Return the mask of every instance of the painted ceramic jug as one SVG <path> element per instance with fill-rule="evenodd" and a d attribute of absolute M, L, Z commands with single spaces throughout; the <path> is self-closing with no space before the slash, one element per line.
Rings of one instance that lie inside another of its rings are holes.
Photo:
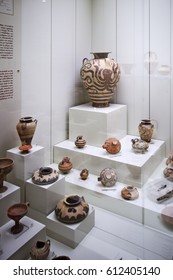
<path fill-rule="evenodd" d="M 143 141 L 150 142 L 151 142 L 152 137 L 154 129 L 154 125 L 153 121 L 152 121 L 149 119 L 145 119 L 141 120 L 141 121 L 138 127 L 140 137 Z"/>
<path fill-rule="evenodd" d="M 20 118 L 18 124 L 16 126 L 17 131 L 20 139 L 21 141 L 21 147 L 20 145 L 19 149 L 24 152 L 28 152 L 32 147 L 31 143 L 34 135 L 37 124 L 37 120 L 31 117 L 22 117 L 24 118 Z"/>

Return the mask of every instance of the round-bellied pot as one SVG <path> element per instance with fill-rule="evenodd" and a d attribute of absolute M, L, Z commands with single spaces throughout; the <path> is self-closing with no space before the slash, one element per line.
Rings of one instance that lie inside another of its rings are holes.
<path fill-rule="evenodd" d="M 111 168 L 106 168 L 102 170 L 100 174 L 100 177 L 98 177 L 98 181 L 100 181 L 101 182 L 103 186 L 107 187 L 111 187 L 114 186 L 117 180 L 117 175 L 115 169 Z"/>
<path fill-rule="evenodd" d="M 92 106 L 97 107 L 107 107 L 109 106 L 109 102 L 112 97 L 114 93 L 114 90 L 120 78 L 120 68 L 118 64 L 116 63 L 114 59 L 112 59 L 108 58 L 108 56 L 109 52 L 93 52 L 94 58 L 89 60 L 86 58 L 83 59 L 83 64 L 80 70 L 80 75 L 83 82 L 83 85 L 87 92 L 92 102 Z"/>
<path fill-rule="evenodd" d="M 31 143 L 34 135 L 37 124 L 37 120 L 31 117 L 22 117 L 21 119 L 20 117 L 18 124 L 16 126 L 17 131 L 20 139 L 21 141 L 21 146 L 18 148 L 23 152 L 28 152 L 32 147 Z"/>
<path fill-rule="evenodd" d="M 64 174 L 67 174 L 72 168 L 72 164 L 69 157 L 64 157 L 60 163 L 58 165 L 59 170 Z"/>
<path fill-rule="evenodd" d="M 0 193 L 1 193 L 5 192 L 8 188 L 8 187 L 4 185 L 4 181 L 7 174 L 11 172 L 14 166 L 14 162 L 13 159 L 9 158 L 0 158 Z"/>
<path fill-rule="evenodd" d="M 57 219 L 63 223 L 70 224 L 72 224 L 80 222 L 86 218 L 88 214 L 89 210 L 89 205 L 85 200 L 83 196 L 81 197 L 75 194 L 70 195 L 66 196 L 65 197 L 65 198 L 59 201 L 57 205 L 56 204 L 55 212 Z"/>
<path fill-rule="evenodd" d="M 50 246 L 51 244 L 50 240 L 45 241 L 39 240 L 38 240 L 35 245 L 31 247 L 30 253 L 31 259 L 36 260 L 44 260 L 48 257 L 50 250 Z"/>
<path fill-rule="evenodd" d="M 154 129 L 154 125 L 150 119 L 143 119 L 142 121 L 141 119 L 140 125 L 139 123 L 138 129 L 140 137 L 143 141 L 150 142 L 151 142 L 151 140 L 153 133 Z"/>
<path fill-rule="evenodd" d="M 83 148 L 86 144 L 86 140 L 82 138 L 84 137 L 82 136 L 78 136 L 76 139 L 75 144 L 77 148 Z"/>
<path fill-rule="evenodd" d="M 121 144 L 119 140 L 115 138 L 108 138 L 105 142 L 102 147 L 104 150 L 105 148 L 107 152 L 111 154 L 114 154 L 118 153 L 121 149 Z"/>
<path fill-rule="evenodd" d="M 54 169 L 50 167 L 41 167 L 39 170 L 35 171 L 32 177 L 32 181 L 36 184 L 41 185 L 53 184 L 52 183 L 58 180 L 59 174 L 58 170 Z"/>
<path fill-rule="evenodd" d="M 80 176 L 82 180 L 86 180 L 88 178 L 89 174 L 89 173 L 88 169 L 84 168 L 80 173 Z"/>
<path fill-rule="evenodd" d="M 138 198 L 139 194 L 139 193 L 136 187 L 129 185 L 128 186 L 123 188 L 121 191 L 121 195 L 124 199 L 129 200 L 134 200 L 134 199 Z"/>

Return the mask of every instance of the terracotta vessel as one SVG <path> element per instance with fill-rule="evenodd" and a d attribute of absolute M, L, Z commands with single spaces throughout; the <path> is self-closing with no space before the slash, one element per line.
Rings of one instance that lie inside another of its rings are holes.
<path fill-rule="evenodd" d="M 121 149 L 121 144 L 119 140 L 115 138 L 108 138 L 105 142 L 103 146 L 102 147 L 104 150 L 105 148 L 107 152 L 111 154 L 115 154 L 119 152 Z"/>
<path fill-rule="evenodd" d="M 75 144 L 77 148 L 83 148 L 86 144 L 86 142 L 83 138 L 83 136 L 78 136 L 76 139 Z"/>
<path fill-rule="evenodd" d="M 58 180 L 59 174 L 58 170 L 54 169 L 50 167 L 41 167 L 39 170 L 35 171 L 32 177 L 32 181 L 36 184 L 41 185 L 53 184 L 52 183 Z"/>
<path fill-rule="evenodd" d="M 137 188 L 133 186 L 129 185 L 130 186 L 125 187 L 121 190 L 121 194 L 124 199 L 129 200 L 133 200 L 137 198 L 138 198 L 139 194 Z"/>
<path fill-rule="evenodd" d="M 120 68 L 118 64 L 112 59 L 108 58 L 108 56 L 109 52 L 96 52 L 91 54 L 95 55 L 93 59 L 89 60 L 86 58 L 83 59 L 83 64 L 80 71 L 80 75 L 83 82 L 83 85 L 87 92 L 92 102 L 92 106 L 97 107 L 107 107 L 109 106 L 109 102 L 112 97 L 114 93 L 114 90 L 120 78 Z"/>
<path fill-rule="evenodd" d="M 21 118 L 20 118 L 18 123 L 16 127 L 19 137 L 21 141 L 21 146 L 18 148 L 23 152 L 28 152 L 32 147 L 31 143 L 32 141 L 33 135 L 34 135 L 37 124 L 37 120 L 32 118 L 33 117 L 23 117 Z"/>
<path fill-rule="evenodd" d="M 11 172 L 14 166 L 14 162 L 13 159 L 7 158 L 0 158 L 0 193 L 1 193 L 5 192 L 8 188 L 5 186 L 4 185 L 4 181 L 7 174 Z"/>
<path fill-rule="evenodd" d="M 51 243 L 50 240 L 45 241 L 39 240 L 38 240 L 35 245 L 31 247 L 30 253 L 31 259 L 36 260 L 45 260 L 48 256 L 50 251 L 50 247 Z"/>
<path fill-rule="evenodd" d="M 166 160 L 166 165 L 167 165 L 165 169 L 163 171 L 164 176 L 171 181 L 173 181 L 173 155 L 170 155 Z"/>
<path fill-rule="evenodd" d="M 89 175 L 89 172 L 86 168 L 84 169 L 80 172 L 80 176 L 82 180 L 86 180 L 87 179 Z"/>
<path fill-rule="evenodd" d="M 71 224 L 77 223 L 80 222 L 86 218 L 88 214 L 89 210 L 89 206 L 87 202 L 85 201 L 84 197 L 79 197 L 78 195 L 74 194 L 66 196 L 65 197 L 65 198 L 58 202 L 55 209 L 55 213 L 58 220 L 64 223 Z"/>
<path fill-rule="evenodd" d="M 143 121 L 142 119 L 138 127 L 140 137 L 143 141 L 150 142 L 151 142 L 151 140 L 153 133 L 154 129 L 154 125 L 151 120 L 147 119 L 144 119 Z"/>
<path fill-rule="evenodd" d="M 72 168 L 72 164 L 69 157 L 64 157 L 60 163 L 58 165 L 59 170 L 63 173 L 65 174 L 69 172 Z"/>
<path fill-rule="evenodd" d="M 136 152 L 144 153 L 148 150 L 149 146 L 148 142 L 141 140 L 143 139 L 134 138 L 136 139 L 131 139 L 132 145 L 133 150 Z"/>
<path fill-rule="evenodd" d="M 114 186 L 117 180 L 117 175 L 115 169 L 111 168 L 106 168 L 102 170 L 100 174 L 100 177 L 98 177 L 98 181 L 100 181 L 101 182 L 103 186 L 107 187 L 111 187 Z"/>
<path fill-rule="evenodd" d="M 23 224 L 19 222 L 21 218 L 25 216 L 27 213 L 29 205 L 28 201 L 27 203 L 19 203 L 15 204 L 8 208 L 7 213 L 7 214 L 10 219 L 14 220 L 15 224 L 11 229 L 11 233 L 16 234 L 20 233 L 23 229 Z"/>

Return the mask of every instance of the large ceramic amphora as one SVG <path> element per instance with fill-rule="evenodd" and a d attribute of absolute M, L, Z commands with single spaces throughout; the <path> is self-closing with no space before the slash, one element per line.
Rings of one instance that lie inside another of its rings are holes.
<path fill-rule="evenodd" d="M 22 117 L 21 119 L 20 117 L 18 124 L 16 126 L 17 131 L 22 144 L 21 145 L 19 148 L 20 150 L 24 152 L 28 152 L 32 147 L 31 143 L 32 141 L 33 135 L 34 135 L 37 124 L 37 120 L 31 117 Z"/>
<path fill-rule="evenodd" d="M 140 125 L 139 123 L 138 129 L 140 137 L 143 141 L 150 142 L 151 142 L 152 137 L 154 130 L 154 124 L 152 120 L 148 119 L 143 119 L 142 121 L 141 119 Z"/>
<path fill-rule="evenodd" d="M 120 70 L 119 65 L 114 61 L 116 60 L 108 58 L 108 56 L 109 52 L 104 52 L 100 53 L 96 52 L 98 53 L 91 53 L 95 56 L 94 57 L 93 59 L 89 60 L 86 58 L 83 59 L 83 64 L 80 71 L 80 75 L 83 82 L 83 85 L 87 92 L 92 102 L 92 106 L 97 107 L 107 107 L 109 106 L 109 102 L 112 97 L 114 93 L 114 90 L 120 78 Z"/>

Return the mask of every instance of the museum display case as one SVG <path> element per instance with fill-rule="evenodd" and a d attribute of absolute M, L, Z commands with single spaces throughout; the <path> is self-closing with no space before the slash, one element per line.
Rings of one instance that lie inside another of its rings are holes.
<path fill-rule="evenodd" d="M 2 13 L 0 3 L 0 32 L 7 32 L 7 26 L 13 26 L 7 35 L 14 37 L 12 58 L 0 58 L 2 62 L 0 69 L 0 85 L 2 89 L 0 93 L 0 123 L 3 133 L 0 143 L 2 148 L 1 159 L 10 159 L 13 165 L 9 173 L 3 176 L 3 166 L 0 165 L 0 174 L 3 179 L 1 188 L 6 187 L 0 194 L 0 259 L 54 259 L 65 256 L 69 259 L 120 259 L 171 260 L 173 256 L 173 175 L 172 109 L 172 51 L 171 46 L 173 35 L 171 25 L 173 14 L 173 7 L 169 0 L 141 0 L 137 1 L 121 0 L 75 0 L 57 1 L 53 0 L 39 1 L 18 0 L 14 5 L 14 14 Z M 112 72 L 99 61 L 95 66 L 97 77 L 96 86 L 89 89 L 89 96 L 82 80 L 89 79 L 92 71 L 84 70 L 90 74 L 88 79 L 82 72 L 82 67 L 91 61 L 92 53 L 109 53 L 116 66 L 116 85 L 109 87 Z M 13 96 L 8 96 L 3 77 L 11 79 L 11 73 L 7 71 L 13 70 Z M 26 140 L 19 132 L 25 133 L 26 121 L 33 125 L 32 133 L 28 132 Z M 57 38 L 57 34 L 66 34 L 60 42 Z M 101 91 L 105 91 L 109 95 L 107 101 Z M 98 63 L 102 64 L 102 68 L 99 72 Z M 27 23 L 32 14 L 31 25 Z M 90 99 L 94 93 L 94 101 Z M 55 243 L 58 249 L 54 251 Z M 163 21 L 159 23 L 162 15 Z M 156 5 L 158 13 L 155 12 Z"/>

